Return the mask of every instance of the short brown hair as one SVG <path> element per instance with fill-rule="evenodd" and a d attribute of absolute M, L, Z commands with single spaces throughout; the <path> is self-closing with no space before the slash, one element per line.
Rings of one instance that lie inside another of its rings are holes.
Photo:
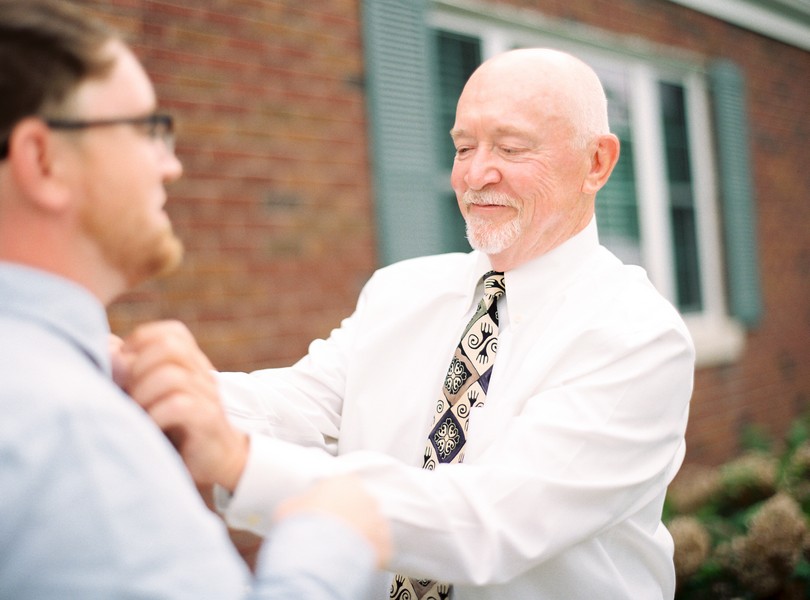
<path fill-rule="evenodd" d="M 109 40 L 119 37 L 104 24 L 65 0 L 0 0 L 0 160 L 4 159 L 8 151 L 8 140 L 15 124 L 25 117 L 39 114 L 43 110 L 60 103 L 85 79 L 105 76 L 112 67 L 112 60 L 104 55 L 101 49 Z"/>

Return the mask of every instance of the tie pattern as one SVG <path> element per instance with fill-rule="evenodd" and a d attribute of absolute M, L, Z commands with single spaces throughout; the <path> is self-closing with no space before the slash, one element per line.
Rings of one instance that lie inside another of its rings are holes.
<path fill-rule="evenodd" d="M 497 299 L 505 293 L 504 274 L 490 270 L 484 277 L 484 294 L 465 330 L 451 360 L 436 407 L 423 458 L 423 469 L 434 469 L 438 463 L 463 463 L 469 417 L 473 407 L 484 405 L 498 345 L 498 322 Z M 430 580 L 418 580 L 397 574 L 392 583 L 389 598 L 399 600 L 448 600 L 451 590 L 450 585 Z"/>

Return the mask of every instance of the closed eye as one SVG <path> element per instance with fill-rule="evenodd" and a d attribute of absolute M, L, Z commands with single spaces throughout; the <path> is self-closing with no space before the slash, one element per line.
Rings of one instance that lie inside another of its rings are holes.
<path fill-rule="evenodd" d="M 524 148 L 508 146 L 499 146 L 499 151 L 503 154 L 508 156 L 512 155 L 516 155 L 521 153 L 525 151 Z"/>

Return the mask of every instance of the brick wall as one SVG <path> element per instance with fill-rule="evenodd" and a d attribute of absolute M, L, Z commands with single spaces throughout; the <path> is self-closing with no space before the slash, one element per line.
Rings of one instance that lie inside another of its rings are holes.
<path fill-rule="evenodd" d="M 187 175 L 172 187 L 169 211 L 188 250 L 184 267 L 167 279 L 144 286 L 117 302 L 110 310 L 114 330 L 123 333 L 147 318 L 180 318 L 188 324 L 218 368 L 240 370 L 288 364 L 303 354 L 309 341 L 324 335 L 352 310 L 358 291 L 376 265 L 374 220 L 364 100 L 359 0 L 304 2 L 241 0 L 186 3 L 142 0 L 84 1 L 127 31 L 155 82 L 162 104 L 180 118 L 178 151 Z M 698 371 L 688 441 L 688 461 L 713 463 L 737 453 L 740 433 L 747 424 L 757 423 L 776 435 L 784 432 L 792 417 L 810 406 L 810 236 L 805 231 L 810 218 L 810 169 L 806 164 L 806 145 L 810 135 L 810 54 L 663 0 L 515 0 L 500 3 L 540 10 L 543 14 L 690 50 L 708 58 L 727 57 L 742 65 L 749 83 L 749 101 L 765 310 L 761 324 L 748 336 L 745 353 L 736 364 Z"/>

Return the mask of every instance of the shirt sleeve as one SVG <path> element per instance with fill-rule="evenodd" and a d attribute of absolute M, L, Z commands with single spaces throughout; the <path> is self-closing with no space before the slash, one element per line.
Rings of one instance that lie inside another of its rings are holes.
<path fill-rule="evenodd" d="M 359 600 L 369 597 L 374 573 L 374 553 L 370 544 L 352 529 L 335 518 L 308 513 L 282 520 L 275 525 L 270 536 L 263 545 L 258 559 L 254 593 L 250 596 L 250 600 Z"/>

